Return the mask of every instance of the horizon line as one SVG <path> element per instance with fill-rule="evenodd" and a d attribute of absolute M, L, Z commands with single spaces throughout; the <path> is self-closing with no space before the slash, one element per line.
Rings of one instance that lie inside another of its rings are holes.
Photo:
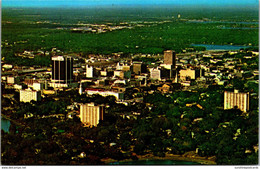
<path fill-rule="evenodd" d="M 64 5 L 66 4 L 60 5 L 51 5 L 47 4 L 43 5 L 36 4 L 28 5 L 9 5 L 3 4 L 3 2 L 2 1 L 1 8 L 84 8 L 103 7 L 112 7 L 110 8 L 117 7 L 161 7 L 165 7 L 172 8 L 176 7 L 180 8 L 184 8 L 188 7 L 195 8 L 207 7 L 212 8 L 236 8 L 246 8 L 250 7 L 252 8 L 259 9 L 259 7 L 253 4 L 246 4 L 248 5 L 242 4 L 236 4 L 235 6 L 230 4 L 220 4 L 216 5 L 210 4 L 168 4 L 86 4 L 82 5 L 78 4 L 68 5 L 70 4 Z"/>

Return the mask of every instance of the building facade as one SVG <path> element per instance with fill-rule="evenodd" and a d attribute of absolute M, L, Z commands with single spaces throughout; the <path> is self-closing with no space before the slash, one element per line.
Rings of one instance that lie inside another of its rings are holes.
<path fill-rule="evenodd" d="M 119 77 L 117 78 L 123 79 L 124 77 L 124 72 L 119 70 L 115 70 L 114 73 L 114 77 Z"/>
<path fill-rule="evenodd" d="M 105 90 L 95 89 L 86 89 L 85 92 L 89 95 L 99 94 L 100 95 L 104 97 L 109 96 L 113 96 L 117 99 L 115 100 L 124 100 L 124 93 L 122 92 L 104 91 Z"/>
<path fill-rule="evenodd" d="M 232 108 L 236 107 L 242 111 L 245 112 L 249 110 L 249 93 L 241 93 L 237 90 L 234 90 L 234 92 L 225 91 L 224 94 L 224 110 L 228 109 L 232 109 Z"/>
<path fill-rule="evenodd" d="M 181 81 L 182 80 L 186 80 L 186 78 L 188 78 L 194 80 L 199 77 L 200 77 L 200 70 L 198 69 L 193 69 L 195 70 L 189 69 L 181 69 L 179 72 Z"/>
<path fill-rule="evenodd" d="M 124 63 L 119 63 L 118 61 L 116 68 L 116 70 L 129 71 L 130 69 L 130 65 L 128 65 Z"/>
<path fill-rule="evenodd" d="M 40 82 L 37 83 L 36 81 L 34 84 L 33 82 L 32 88 L 37 91 L 42 90 L 45 88 L 45 84 L 43 83 L 38 83 Z"/>
<path fill-rule="evenodd" d="M 86 77 L 89 78 L 93 78 L 94 76 L 94 68 L 92 66 L 88 66 L 87 64 L 86 69 Z"/>
<path fill-rule="evenodd" d="M 164 52 L 164 64 L 168 65 L 172 65 L 175 66 L 176 64 L 176 58 L 175 51 L 169 50 L 165 51 Z"/>
<path fill-rule="evenodd" d="M 68 56 L 56 56 L 52 57 L 52 81 L 58 83 L 65 83 L 67 84 L 72 82 L 73 78 L 73 58 Z"/>
<path fill-rule="evenodd" d="M 176 76 L 176 68 L 175 70 L 176 64 L 176 56 L 175 51 L 169 50 L 165 51 L 164 52 L 164 63 L 160 65 L 162 66 L 160 67 L 164 67 L 164 68 L 169 70 L 170 72 L 169 76 L 167 76 L 167 78 L 172 79 L 174 79 Z"/>
<path fill-rule="evenodd" d="M 30 89 L 26 89 L 24 90 L 20 90 L 20 102 L 29 102 L 33 100 L 36 101 L 40 101 L 41 99 L 41 92 L 39 91 L 35 91 Z"/>
<path fill-rule="evenodd" d="M 136 75 L 140 75 L 142 73 L 146 73 L 147 72 L 147 68 L 146 65 L 141 62 L 135 61 L 134 60 L 132 67 L 132 72 L 136 74 Z"/>
<path fill-rule="evenodd" d="M 14 84 L 19 82 L 19 77 L 15 77 L 9 76 L 11 77 L 7 77 L 7 83 L 10 84 Z"/>
<path fill-rule="evenodd" d="M 96 126 L 98 125 L 100 120 L 103 120 L 104 110 L 104 106 L 98 106 L 93 103 L 90 103 L 86 104 L 80 104 L 80 116 L 79 116 L 82 123 L 88 126 Z"/>
<path fill-rule="evenodd" d="M 150 69 L 150 78 L 154 80 L 161 80 L 161 70 L 157 69 L 159 68 L 156 69 L 152 68 L 154 69 Z"/>

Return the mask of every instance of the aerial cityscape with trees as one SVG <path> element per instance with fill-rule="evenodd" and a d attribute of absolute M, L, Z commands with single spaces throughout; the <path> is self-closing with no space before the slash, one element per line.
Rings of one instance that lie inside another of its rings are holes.
<path fill-rule="evenodd" d="M 210 7 L 204 11 L 199 8 L 156 6 L 124 6 L 118 7 L 110 7 L 62 8 L 2 7 L 1 68 L 1 164 L 6 165 L 128 165 L 148 164 L 193 165 L 197 164 L 220 165 L 258 165 L 259 102 L 258 87 L 259 83 L 258 16 L 258 8 Z"/>

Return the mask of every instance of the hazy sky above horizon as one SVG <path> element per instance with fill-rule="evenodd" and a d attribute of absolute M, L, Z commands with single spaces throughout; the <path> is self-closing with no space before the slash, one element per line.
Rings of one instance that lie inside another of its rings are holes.
<path fill-rule="evenodd" d="M 257 0 L 2 0 L 2 7 L 46 7 L 67 6 L 85 6 L 106 5 L 169 5 L 195 5 L 193 6 L 199 5 L 220 6 L 250 6 L 254 6 L 258 7 L 259 1 Z"/>

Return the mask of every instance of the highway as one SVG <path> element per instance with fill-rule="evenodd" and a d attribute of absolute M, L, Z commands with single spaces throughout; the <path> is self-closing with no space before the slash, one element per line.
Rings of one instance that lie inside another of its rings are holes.
<path fill-rule="evenodd" d="M 18 70 L 12 71 L 2 72 L 2 76 L 16 74 L 24 74 L 31 73 L 40 72 L 47 71 L 48 68 L 41 68 L 37 69 L 32 69 Z"/>

